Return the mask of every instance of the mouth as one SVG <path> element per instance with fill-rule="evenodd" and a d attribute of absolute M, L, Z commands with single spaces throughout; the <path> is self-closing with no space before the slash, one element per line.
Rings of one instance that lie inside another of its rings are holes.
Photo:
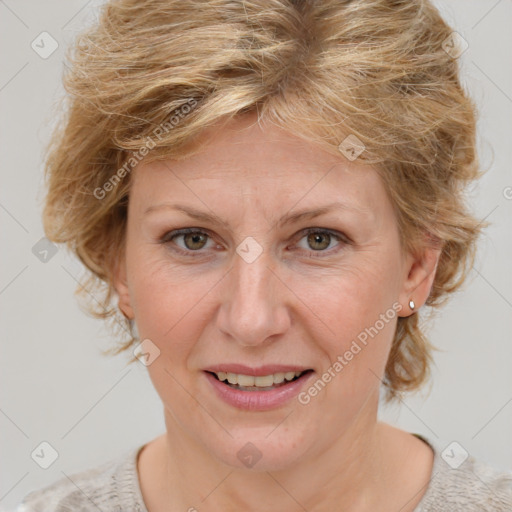
<path fill-rule="evenodd" d="M 219 382 L 235 390 L 246 392 L 255 392 L 270 391 L 284 387 L 302 378 L 313 371 L 312 369 L 301 371 L 278 372 L 265 375 L 261 375 L 257 376 L 220 371 L 216 372 L 210 371 L 205 372 L 213 376 Z"/>
<path fill-rule="evenodd" d="M 315 370 L 303 366 L 274 364 L 255 367 L 233 363 L 225 363 L 208 367 L 202 370 L 214 396 L 230 406 L 247 411 L 266 411 L 287 406 L 314 377 Z"/>

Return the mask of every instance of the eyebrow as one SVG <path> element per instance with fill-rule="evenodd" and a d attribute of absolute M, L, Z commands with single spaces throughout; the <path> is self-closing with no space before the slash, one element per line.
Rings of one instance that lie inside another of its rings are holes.
<path fill-rule="evenodd" d="M 304 210 L 294 213 L 290 213 L 283 215 L 277 224 L 281 227 L 295 223 L 301 220 L 309 220 L 328 213 L 332 211 L 346 210 L 353 211 L 360 213 L 368 213 L 367 209 L 339 202 L 335 202 L 318 208 L 308 210 Z M 220 217 L 213 213 L 206 213 L 189 206 L 179 204 L 165 203 L 153 205 L 145 210 L 144 215 L 161 210 L 173 210 L 181 212 L 196 220 L 204 222 L 215 222 L 222 225 L 226 224 Z"/>

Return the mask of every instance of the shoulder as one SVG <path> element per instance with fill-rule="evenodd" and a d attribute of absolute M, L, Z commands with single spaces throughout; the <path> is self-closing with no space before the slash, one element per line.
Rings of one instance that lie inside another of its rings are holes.
<path fill-rule="evenodd" d="M 130 510 L 136 512 L 146 512 L 141 498 L 136 466 L 136 457 L 142 446 L 128 451 L 119 457 L 106 462 L 96 467 L 65 476 L 48 486 L 31 492 L 24 498 L 13 512 L 63 512 L 78 511 L 85 512 L 101 510 L 103 512 Z"/>
<path fill-rule="evenodd" d="M 459 444 L 452 443 L 455 447 L 447 446 L 443 451 L 429 442 L 434 451 L 434 463 L 431 478 L 426 491 L 414 512 L 428 512 L 449 510 L 451 512 L 512 512 L 512 471 L 506 470 L 500 470 L 480 461 L 463 451 Z"/>

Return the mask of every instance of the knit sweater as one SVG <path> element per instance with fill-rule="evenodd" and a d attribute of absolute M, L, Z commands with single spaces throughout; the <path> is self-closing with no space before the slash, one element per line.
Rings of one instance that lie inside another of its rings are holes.
<path fill-rule="evenodd" d="M 143 445 L 126 452 L 121 456 L 94 468 L 79 472 L 57 481 L 51 485 L 29 493 L 18 506 L 16 512 L 104 512 L 148 512 L 143 500 L 138 478 L 137 465 L 137 457 Z M 512 471 L 499 471 L 468 456 L 461 464 L 460 451 L 447 449 L 442 453 L 431 442 L 417 434 L 413 434 L 431 446 L 435 454 L 431 478 L 424 495 L 413 512 L 512 512 Z"/>

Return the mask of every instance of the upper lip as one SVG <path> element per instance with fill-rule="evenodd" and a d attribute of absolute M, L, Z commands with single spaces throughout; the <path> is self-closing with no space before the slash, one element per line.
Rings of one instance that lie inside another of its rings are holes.
<path fill-rule="evenodd" d="M 277 373 L 296 372 L 303 372 L 312 368 L 295 365 L 267 365 L 256 367 L 252 367 L 242 364 L 217 364 L 204 369 L 206 371 L 216 373 L 221 372 L 255 376 L 263 376 Z"/>

